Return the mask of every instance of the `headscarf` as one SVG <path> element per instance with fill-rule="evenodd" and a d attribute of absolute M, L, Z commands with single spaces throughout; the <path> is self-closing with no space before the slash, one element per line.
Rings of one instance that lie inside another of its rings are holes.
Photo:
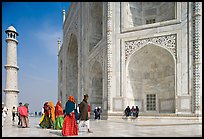
<path fill-rule="evenodd" d="M 49 102 L 45 102 L 44 105 L 43 109 L 44 109 L 45 116 L 49 116 L 51 108 L 50 107 L 48 103 Z"/>
<path fill-rule="evenodd" d="M 75 96 L 70 95 L 72 96 L 69 96 L 68 100 L 71 102 L 76 103 L 74 97 Z"/>
<path fill-rule="evenodd" d="M 70 114 L 75 108 L 75 103 L 74 96 L 69 96 L 68 100 L 65 105 L 65 111 L 66 115 Z"/>
<path fill-rule="evenodd" d="M 51 108 L 51 118 L 54 123 L 55 119 L 55 107 L 52 101 L 51 102 L 50 100 L 49 105 Z"/>
<path fill-rule="evenodd" d="M 44 107 L 42 108 L 47 109 L 48 105 L 49 107 L 48 102 L 45 102 L 44 105 Z"/>
<path fill-rule="evenodd" d="M 61 102 L 62 101 L 58 101 L 55 108 L 55 114 L 56 118 L 59 116 L 64 116 L 63 110 Z"/>

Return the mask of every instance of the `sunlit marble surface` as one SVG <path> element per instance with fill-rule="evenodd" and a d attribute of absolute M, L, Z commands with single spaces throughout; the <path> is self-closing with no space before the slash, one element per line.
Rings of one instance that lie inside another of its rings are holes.
<path fill-rule="evenodd" d="M 137 119 L 123 119 L 120 117 L 114 117 L 107 120 L 90 120 L 90 126 L 93 133 L 89 133 L 84 131 L 79 132 L 78 136 L 74 136 L 77 137 L 108 137 L 173 137 L 202 137 L 202 118 L 180 117 L 148 117 L 142 116 Z M 62 137 L 60 130 L 45 129 L 41 129 L 38 124 L 40 117 L 29 117 L 29 124 L 30 128 L 19 128 L 17 125 L 17 121 L 13 126 L 9 126 L 5 124 L 2 128 L 2 137 Z"/>

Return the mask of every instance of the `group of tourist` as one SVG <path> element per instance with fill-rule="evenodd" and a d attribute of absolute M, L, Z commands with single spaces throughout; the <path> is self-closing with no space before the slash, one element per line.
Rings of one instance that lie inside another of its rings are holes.
<path fill-rule="evenodd" d="M 28 123 L 29 123 L 28 118 L 28 112 L 29 114 L 28 105 L 30 104 L 26 103 L 23 105 L 22 106 L 22 102 L 20 102 L 18 107 L 17 107 L 17 111 L 15 106 L 13 106 L 12 111 L 12 116 L 13 126 L 15 122 L 15 117 L 18 116 L 18 126 L 24 128 L 29 128 Z M 2 104 L 2 127 L 3 127 L 6 116 L 7 116 L 8 110 L 4 104 L 3 102 Z"/>
<path fill-rule="evenodd" d="M 100 106 L 99 107 L 95 107 L 94 112 L 94 117 L 95 121 L 96 119 L 100 120 L 101 118 L 101 116 L 102 110 Z"/>
<path fill-rule="evenodd" d="M 22 103 L 23 102 L 20 102 L 18 107 L 17 110 L 17 114 L 19 121 L 18 120 L 18 125 L 22 127 L 23 128 L 29 128 L 28 123 L 29 123 L 28 118 L 29 112 L 28 108 L 29 104 L 27 103 L 26 102 L 23 106 Z M 15 115 L 13 114 L 12 114 L 13 116 Z"/>
<path fill-rule="evenodd" d="M 88 96 L 87 93 L 84 97 L 83 101 L 78 105 L 78 111 L 77 109 L 76 102 L 73 96 L 69 96 L 67 101 L 65 105 L 65 107 L 64 111 L 60 100 L 59 99 L 55 107 L 52 102 L 51 100 L 48 104 L 48 102 L 45 102 L 43 108 L 44 111 L 40 121 L 39 126 L 43 128 L 52 128 L 56 130 L 62 130 L 62 134 L 63 136 L 67 136 L 78 135 L 79 127 L 82 125 L 86 125 L 88 129 L 88 132 L 91 133 L 90 128 L 89 120 L 90 118 L 90 106 L 87 101 L 88 100 Z"/>
<path fill-rule="evenodd" d="M 131 110 L 129 106 L 128 105 L 124 111 L 126 117 L 131 116 L 133 116 L 137 118 L 139 113 L 139 108 L 137 105 L 136 107 L 132 106 Z"/>
<path fill-rule="evenodd" d="M 59 127 L 57 127 L 53 124 L 55 124 L 55 120 L 59 118 L 56 118 L 56 116 L 58 117 L 60 113 L 59 111 L 60 111 L 59 107 L 61 106 L 60 103 L 61 105 L 61 101 L 59 100 L 56 105 L 55 107 L 52 101 L 48 102 L 45 102 L 43 107 L 44 111 L 40 120 L 40 127 L 45 128 L 61 128 Z M 62 109 L 61 115 L 62 119 L 61 117 L 62 123 L 64 119 L 63 118 L 63 111 Z M 57 108 L 57 113 L 56 110 L 56 106 Z M 58 125 L 60 126 L 60 124 Z"/>

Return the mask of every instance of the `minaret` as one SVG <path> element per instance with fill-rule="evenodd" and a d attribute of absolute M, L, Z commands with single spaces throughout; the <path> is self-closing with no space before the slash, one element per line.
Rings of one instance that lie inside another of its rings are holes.
<path fill-rule="evenodd" d="M 63 9 L 62 12 L 63 19 L 63 23 L 64 23 L 66 15 L 65 9 Z"/>
<path fill-rule="evenodd" d="M 18 42 L 16 38 L 17 38 L 18 34 L 16 30 L 13 26 L 9 26 L 7 30 L 5 31 L 7 35 L 6 41 L 7 43 L 7 59 L 5 67 L 6 71 L 6 86 L 4 91 L 5 93 L 5 103 L 8 110 L 7 116 L 6 118 L 5 125 L 10 125 L 12 122 L 12 109 L 14 105 L 17 110 L 18 102 L 18 92 L 19 94 L 18 85 L 18 72 L 19 68 L 17 65 L 17 46 Z"/>
<path fill-rule="evenodd" d="M 59 55 L 60 47 L 61 43 L 60 38 L 58 38 L 58 57 Z"/>

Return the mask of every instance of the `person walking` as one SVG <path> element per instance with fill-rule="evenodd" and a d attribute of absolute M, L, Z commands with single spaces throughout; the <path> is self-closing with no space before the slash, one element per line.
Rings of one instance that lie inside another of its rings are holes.
<path fill-rule="evenodd" d="M 90 125 L 88 119 L 89 121 L 88 112 L 88 99 L 89 97 L 87 93 L 86 95 L 85 93 L 84 98 L 80 104 L 79 111 L 80 113 L 79 118 L 79 122 L 81 126 L 81 124 L 85 125 L 83 124 L 87 125 L 88 131 L 88 133 L 92 133 L 92 131 L 90 131 Z"/>
<path fill-rule="evenodd" d="M 14 125 L 16 113 L 15 106 L 13 106 L 12 113 L 12 117 L 13 125 Z"/>
<path fill-rule="evenodd" d="M 77 115 L 76 112 L 77 114 L 76 105 L 75 107 L 76 103 L 75 100 L 73 96 L 69 96 L 68 100 L 65 105 L 65 116 L 63 125 L 62 130 L 62 135 L 65 136 L 69 136 L 78 135 L 78 127 L 76 115 Z"/>
<path fill-rule="evenodd" d="M 6 119 L 7 113 L 7 109 L 4 103 L 2 103 L 2 127 L 3 127 L 5 119 Z"/>
<path fill-rule="evenodd" d="M 18 108 L 22 106 L 22 102 L 20 102 L 18 107 L 17 108 L 18 121 L 18 125 L 21 125 L 22 127 L 21 123 L 20 114 L 18 109 L 20 109 Z"/>
<path fill-rule="evenodd" d="M 51 120 L 52 122 L 51 121 L 52 125 L 52 128 L 54 128 L 55 118 L 55 107 L 52 101 L 51 102 L 50 100 L 49 105 L 51 109 L 50 114 Z"/>
<path fill-rule="evenodd" d="M 25 105 L 18 108 L 20 109 L 18 109 L 20 114 L 21 124 L 22 128 L 29 128 L 28 125 L 28 105 L 30 104 L 27 103 L 25 104 L 23 104 Z"/>
<path fill-rule="evenodd" d="M 140 107 L 136 106 L 136 118 L 138 118 L 139 112 L 139 108 Z"/>
<path fill-rule="evenodd" d="M 44 105 L 43 109 L 44 107 L 44 113 L 42 117 L 43 118 L 41 122 L 41 119 L 40 122 L 39 126 L 43 128 L 51 128 L 52 126 L 51 112 L 51 108 L 48 103 L 49 102 L 45 102 Z"/>
<path fill-rule="evenodd" d="M 54 129 L 57 130 L 61 130 L 63 126 L 64 118 L 63 108 L 62 107 L 61 100 L 58 100 L 58 101 L 55 107 L 55 118 Z"/>

